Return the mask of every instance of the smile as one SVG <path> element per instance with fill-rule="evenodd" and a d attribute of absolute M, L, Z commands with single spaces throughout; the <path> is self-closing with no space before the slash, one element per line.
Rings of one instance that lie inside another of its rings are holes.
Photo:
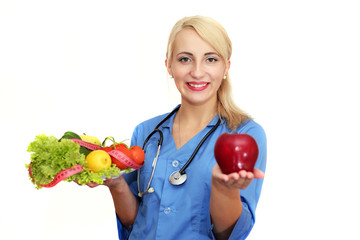
<path fill-rule="evenodd" d="M 197 84 L 187 83 L 192 87 L 203 87 L 207 85 L 207 83 L 201 84 Z"/>
<path fill-rule="evenodd" d="M 205 89 L 206 89 L 209 84 L 208 82 L 187 82 L 188 87 L 192 90 L 195 91 L 201 91 Z"/>

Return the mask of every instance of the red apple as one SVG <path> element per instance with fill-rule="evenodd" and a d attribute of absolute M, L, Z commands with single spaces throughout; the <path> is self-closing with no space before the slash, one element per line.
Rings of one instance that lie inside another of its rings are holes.
<path fill-rule="evenodd" d="M 238 172 L 242 170 L 253 172 L 254 167 L 258 156 L 258 146 L 254 138 L 247 134 L 236 134 L 224 133 L 220 135 L 215 144 L 214 151 L 215 157 L 218 164 L 220 168 L 224 174 L 229 174 L 233 172 Z"/>

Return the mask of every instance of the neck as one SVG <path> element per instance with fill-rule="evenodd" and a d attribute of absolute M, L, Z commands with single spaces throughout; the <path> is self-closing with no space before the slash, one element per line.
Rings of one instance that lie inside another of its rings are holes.
<path fill-rule="evenodd" d="M 181 116 L 181 121 L 184 123 L 188 124 L 188 126 L 195 126 L 193 127 L 207 125 L 217 114 L 217 104 L 209 103 L 201 105 L 194 105 L 182 102 L 182 104 L 179 110 L 178 115 Z"/>
<path fill-rule="evenodd" d="M 217 103 L 213 104 L 195 105 L 187 103 L 183 101 L 181 106 L 175 117 L 173 124 L 173 130 L 172 134 L 177 148 L 178 149 L 208 125 L 209 122 L 216 116 L 217 112 Z"/>

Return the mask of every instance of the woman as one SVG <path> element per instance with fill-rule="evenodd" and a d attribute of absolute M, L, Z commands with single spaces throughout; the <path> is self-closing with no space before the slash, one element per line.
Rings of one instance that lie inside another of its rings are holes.
<path fill-rule="evenodd" d="M 231 91 L 229 74 L 231 51 L 231 43 L 224 29 L 215 21 L 206 17 L 195 16 L 182 19 L 173 27 L 169 39 L 165 64 L 168 72 L 175 82 L 177 88 L 181 94 L 181 103 L 171 116 L 157 128 L 163 133 L 163 142 L 155 170 L 152 177 L 152 163 L 157 152 L 158 134 L 152 135 L 145 147 L 146 156 L 145 165 L 141 168 L 139 177 L 133 172 L 117 179 L 105 181 L 113 197 L 116 212 L 120 239 L 245 239 L 254 224 L 254 216 L 261 189 L 266 159 L 266 138 L 263 129 L 248 116 L 235 106 L 230 96 Z M 214 157 L 214 146 L 217 139 L 223 132 L 234 132 L 251 134 L 259 145 L 260 152 L 254 172 L 241 171 L 227 175 L 222 173 Z M 146 138 L 168 114 L 164 114 L 141 123 L 134 131 L 131 144 L 142 146 Z M 187 180 L 179 185 L 172 185 L 169 180 L 174 172 L 182 168 L 207 133 L 209 135 L 186 169 Z"/>

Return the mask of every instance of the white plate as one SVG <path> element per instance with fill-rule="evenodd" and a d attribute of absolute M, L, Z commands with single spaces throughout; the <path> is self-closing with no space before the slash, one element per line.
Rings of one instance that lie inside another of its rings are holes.
<path fill-rule="evenodd" d="M 137 169 L 131 169 L 130 171 L 124 170 L 120 171 L 119 175 L 115 176 L 112 175 L 111 179 L 116 179 L 120 177 L 125 174 L 135 171 Z M 103 180 L 105 180 L 108 178 L 105 176 L 106 175 L 102 176 Z"/>

